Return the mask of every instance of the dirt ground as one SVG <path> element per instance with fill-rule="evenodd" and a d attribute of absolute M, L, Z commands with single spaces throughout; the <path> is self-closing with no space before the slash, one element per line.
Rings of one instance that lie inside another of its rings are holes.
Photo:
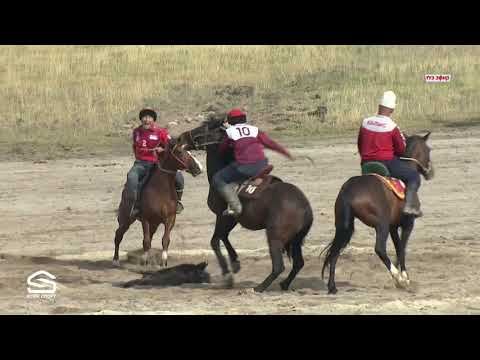
<path fill-rule="evenodd" d="M 320 252 L 334 236 L 333 204 L 343 182 L 360 171 L 354 142 L 349 139 L 308 142 L 293 149 L 293 153 L 312 156 L 316 162 L 314 166 L 305 160 L 289 163 L 279 156 L 269 153 L 276 175 L 300 187 L 310 200 L 314 211 L 314 225 L 306 240 L 304 249 L 306 264 L 288 292 L 281 292 L 277 280 L 269 291 L 257 295 L 250 290 L 268 275 L 271 268 L 264 231 L 253 232 L 237 227 L 230 237 L 240 256 L 242 270 L 236 275 L 234 289 L 223 289 L 218 286 L 220 271 L 209 245 L 214 225 L 214 216 L 206 207 L 207 181 L 205 173 L 194 179 L 187 174 L 184 198 L 185 212 L 177 217 L 169 253 L 169 266 L 185 263 L 197 263 L 207 258 L 214 283 L 165 288 L 123 289 L 118 284 L 140 277 L 135 266 L 126 263 L 126 252 L 141 248 L 141 227 L 138 222 L 132 226 L 121 244 L 123 268 L 113 268 L 111 264 L 117 208 L 126 174 L 132 163 L 132 157 L 120 157 L 62 160 L 42 162 L 1 162 L 0 170 L 0 314 L 278 314 L 480 314 L 480 243 L 477 235 L 480 230 L 479 166 L 480 132 L 478 128 L 447 133 L 433 133 L 430 142 L 437 176 L 429 182 L 423 180 L 420 195 L 425 216 L 418 220 L 410 241 L 407 256 L 407 265 L 412 283 L 410 291 L 395 288 L 390 276 L 374 252 L 374 231 L 356 220 L 356 231 L 350 245 L 339 260 L 337 268 L 338 295 L 327 295 L 326 284 L 321 278 Z M 37 270 L 45 270 L 56 276 L 57 292 L 54 300 L 27 298 L 27 277 Z M 161 248 L 161 227 L 153 239 L 154 248 Z M 286 260 L 286 270 L 279 278 L 284 278 L 292 265 Z M 389 241 L 389 253 L 394 258 L 393 244 Z M 204 153 L 197 153 L 199 159 L 205 164 Z"/>

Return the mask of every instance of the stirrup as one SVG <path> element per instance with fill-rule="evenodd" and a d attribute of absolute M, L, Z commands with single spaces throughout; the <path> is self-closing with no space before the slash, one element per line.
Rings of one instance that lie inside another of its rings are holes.
<path fill-rule="evenodd" d="M 238 216 L 241 214 L 238 214 L 232 209 L 228 206 L 226 210 L 223 211 L 222 215 L 225 216 Z"/>
<path fill-rule="evenodd" d="M 132 208 L 130 212 L 130 216 L 131 218 L 134 217 L 138 216 L 139 212 L 140 212 L 138 208 L 134 205 L 133 207 L 132 205 Z"/>
<path fill-rule="evenodd" d="M 184 207 L 182 203 L 178 200 L 177 199 L 176 210 L 176 214 L 180 214 L 184 209 Z"/>

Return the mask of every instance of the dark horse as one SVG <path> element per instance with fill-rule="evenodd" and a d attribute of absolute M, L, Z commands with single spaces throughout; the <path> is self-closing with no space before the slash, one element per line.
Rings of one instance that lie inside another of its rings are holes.
<path fill-rule="evenodd" d="M 358 218 L 366 225 L 376 229 L 376 240 L 375 251 L 390 272 L 397 287 L 406 288 L 410 283 L 405 264 L 405 255 L 407 243 L 413 229 L 415 219 L 412 215 L 407 216 L 402 213 L 405 201 L 400 199 L 390 190 L 384 184 L 378 177 L 369 175 L 351 177 L 341 188 L 335 203 L 335 224 L 336 230 L 334 239 L 326 249 L 326 256 L 322 270 L 322 278 L 327 265 L 329 265 L 330 273 L 328 284 L 328 292 L 334 295 L 337 291 L 335 281 L 335 266 L 341 250 L 347 246 L 354 232 L 354 219 Z M 430 149 L 426 144 L 430 131 L 424 137 L 416 135 L 407 137 L 405 154 L 402 160 L 408 161 L 410 166 L 420 172 L 427 181 L 434 177 L 433 165 L 430 159 Z M 386 253 L 387 240 L 390 232 L 397 255 L 397 267 L 390 260 Z M 401 238 L 398 233 L 398 228 L 402 229 Z M 400 271 L 396 268 L 400 267 Z"/>
<path fill-rule="evenodd" d="M 117 218 L 119 226 L 115 234 L 115 251 L 113 259 L 113 265 L 119 266 L 119 246 L 125 233 L 129 228 L 137 219 L 141 221 L 143 230 L 143 246 L 144 254 L 143 258 L 147 264 L 150 258 L 149 254 L 152 238 L 160 223 L 164 223 L 165 228 L 162 240 L 162 265 L 167 266 L 168 250 L 170 239 L 170 233 L 175 223 L 176 217 L 176 209 L 177 195 L 175 187 L 175 175 L 177 170 L 186 170 L 194 176 L 199 175 L 202 171 L 201 165 L 189 152 L 185 150 L 185 145 L 173 145 L 169 144 L 164 151 L 159 154 L 158 162 L 149 179 L 142 191 L 140 207 L 140 214 L 136 217 L 131 217 L 129 209 L 124 205 L 128 203 L 126 200 L 126 187 L 122 193 L 122 199 L 120 204 Z"/>
<path fill-rule="evenodd" d="M 211 185 L 208 196 L 208 205 L 210 209 L 216 216 L 216 224 L 211 244 L 221 268 L 227 286 L 233 286 L 233 277 L 220 248 L 220 239 L 224 243 L 228 253 L 232 270 L 236 274 L 240 269 L 240 263 L 237 255 L 228 238 L 229 234 L 238 223 L 250 230 L 257 230 L 266 229 L 267 236 L 272 265 L 272 272 L 262 283 L 253 289 L 257 292 L 262 292 L 285 270 L 282 253 L 286 251 L 289 258 L 293 259 L 292 269 L 287 278 L 280 283 L 282 290 L 287 290 L 292 281 L 304 265 L 302 250 L 303 242 L 311 227 L 313 220 L 312 209 L 305 195 L 295 186 L 274 177 L 272 183 L 261 193 L 257 199 L 241 199 L 243 210 L 241 215 L 237 218 L 221 215 L 228 205 Z M 223 119 L 211 119 L 199 127 L 181 134 L 178 140 L 178 144 L 187 144 L 190 149 L 207 151 L 207 174 L 210 185 L 213 176 L 233 159 L 233 153 L 223 158 L 218 151 L 218 147 L 225 134 L 222 128 Z"/>

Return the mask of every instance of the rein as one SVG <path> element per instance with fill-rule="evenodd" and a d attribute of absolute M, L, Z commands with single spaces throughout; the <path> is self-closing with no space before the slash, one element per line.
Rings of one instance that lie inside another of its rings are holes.
<path fill-rule="evenodd" d="M 206 124 L 204 133 L 197 135 L 194 140 L 194 138 L 191 130 L 188 132 L 192 143 L 193 145 L 193 150 L 201 150 L 202 147 L 205 147 L 209 145 L 217 144 L 220 142 L 218 141 L 206 141 L 206 140 L 208 137 L 209 130 L 208 125 L 207 126 Z M 205 141 L 206 142 L 197 142 L 196 139 L 203 136 L 205 140 Z"/>
<path fill-rule="evenodd" d="M 177 143 L 171 151 L 169 149 L 169 155 L 173 157 L 173 159 L 183 167 L 183 169 L 179 169 L 179 170 L 183 170 L 188 168 L 188 166 L 180 159 L 173 153 L 178 145 Z M 163 172 L 169 174 L 176 174 L 177 170 L 172 170 L 166 169 L 162 167 L 162 164 L 158 163 L 158 169 Z M 167 159 L 164 160 L 164 161 L 165 162 Z"/>
<path fill-rule="evenodd" d="M 429 169 L 428 168 L 424 168 L 426 167 L 420 163 L 417 159 L 408 157 L 399 157 L 399 159 L 409 161 L 415 162 L 424 172 L 424 173 L 428 173 L 429 171 Z"/>

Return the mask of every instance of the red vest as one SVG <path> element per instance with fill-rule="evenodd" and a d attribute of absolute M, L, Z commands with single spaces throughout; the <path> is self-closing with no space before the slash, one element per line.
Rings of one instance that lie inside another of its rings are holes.
<path fill-rule="evenodd" d="M 140 160 L 152 162 L 157 162 L 157 156 L 156 152 L 150 150 L 156 147 L 160 146 L 165 147 L 168 142 L 171 138 L 169 134 L 167 129 L 161 128 L 154 125 L 149 129 L 145 129 L 141 126 L 137 127 L 133 132 L 133 140 L 135 156 L 137 160 Z"/>
<path fill-rule="evenodd" d="M 402 156 L 405 150 L 406 145 L 405 140 L 398 127 L 392 119 L 386 116 L 381 115 L 377 115 L 364 119 L 358 135 L 358 148 L 362 161 L 391 160 L 396 156 Z"/>

